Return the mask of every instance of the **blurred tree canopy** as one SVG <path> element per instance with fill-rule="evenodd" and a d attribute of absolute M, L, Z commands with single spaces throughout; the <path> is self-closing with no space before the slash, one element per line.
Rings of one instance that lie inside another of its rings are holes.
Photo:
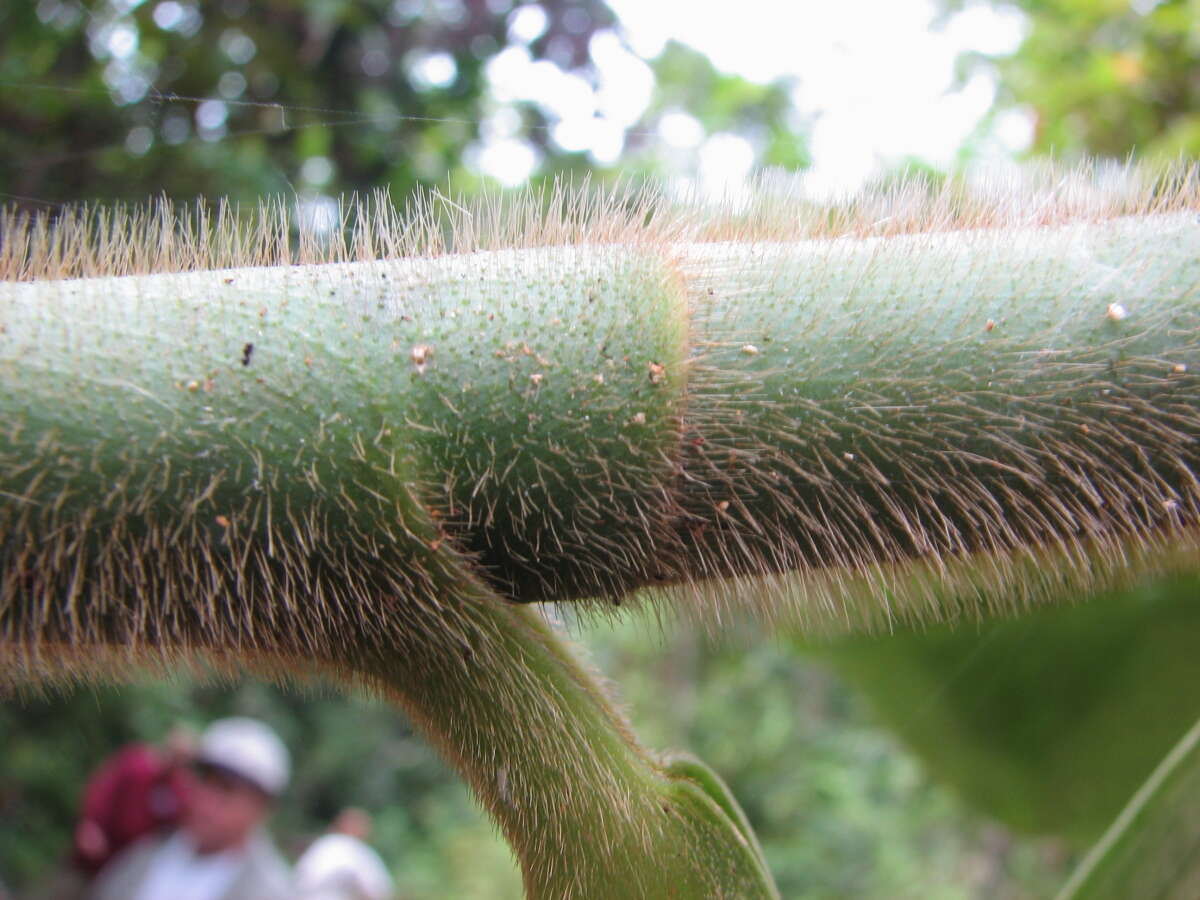
<path fill-rule="evenodd" d="M 0 6 L 0 192 L 17 203 L 144 199 L 147 195 L 225 197 L 245 203 L 269 194 L 339 193 L 384 188 L 401 201 L 420 183 L 470 191 L 481 179 L 473 159 L 499 138 L 501 149 L 529 156 L 537 174 L 616 172 L 617 157 L 624 148 L 623 170 L 661 171 L 657 123 L 663 114 L 683 114 L 701 123 L 697 134 L 740 129 L 767 163 L 795 167 L 805 164 L 804 139 L 788 127 L 787 85 L 756 85 L 715 71 L 705 56 L 674 43 L 650 67 L 623 46 L 604 0 L 546 0 L 536 3 L 501 0 L 325 0 L 315 3 L 233 0 L 202 4 L 180 0 L 31 1 Z M 615 60 L 619 76 L 644 85 L 644 110 L 605 110 L 606 72 L 596 59 Z M 488 70 L 495 63 L 558 93 L 497 97 Z M 568 118 L 579 129 L 600 128 L 616 152 L 599 159 L 563 128 Z"/>
<path fill-rule="evenodd" d="M 114 1 L 85 5 L 77 0 L 40 0 L 5 5 L 0 11 L 0 145 L 0 191 L 50 201 L 144 197 L 148 193 L 252 198 L 308 185 L 329 190 L 387 187 L 402 198 L 419 182 L 439 181 L 459 169 L 464 146 L 477 137 L 485 99 L 486 64 L 506 45 L 511 14 L 508 0 L 397 0 L 300 2 L 231 0 L 213 3 Z M 546 0 L 542 32 L 527 42 L 529 54 L 572 69 L 586 64 L 590 37 L 614 21 L 603 0 Z M 534 130 L 529 139 L 548 151 L 546 132 Z"/>
<path fill-rule="evenodd" d="M 1167 161 L 1200 155 L 1200 2 L 1196 0 L 1007 0 L 1002 4 L 1025 12 L 1029 30 L 1018 50 L 1009 56 L 972 55 L 961 61 L 964 75 L 982 69 L 994 71 L 999 78 L 998 107 L 1025 107 L 1036 117 L 1032 152 L 1070 159 L 1091 155 L 1123 160 L 1133 154 L 1142 159 Z M 946 14 L 963 9 L 974 0 L 939 0 Z"/>

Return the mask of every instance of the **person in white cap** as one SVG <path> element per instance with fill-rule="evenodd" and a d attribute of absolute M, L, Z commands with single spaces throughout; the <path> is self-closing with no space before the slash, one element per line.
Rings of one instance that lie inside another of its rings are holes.
<path fill-rule="evenodd" d="M 297 862 L 295 872 L 296 897 L 300 900 L 387 900 L 393 896 L 393 883 L 385 863 L 366 842 L 371 828 L 371 820 L 367 813 L 354 807 L 342 811 L 334 820 L 327 833 L 315 840 Z"/>
<path fill-rule="evenodd" d="M 290 871 L 263 828 L 276 799 L 287 785 L 290 767 L 288 752 L 274 731 L 258 720 L 240 717 L 217 720 L 202 734 L 193 767 L 194 776 L 179 828 L 168 836 L 148 838 L 132 846 L 102 870 L 87 896 L 89 900 L 291 900 L 293 893 Z"/>

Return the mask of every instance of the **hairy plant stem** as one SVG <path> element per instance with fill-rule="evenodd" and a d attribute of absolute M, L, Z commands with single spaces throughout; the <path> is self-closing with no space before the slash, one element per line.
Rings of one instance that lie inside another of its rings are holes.
<path fill-rule="evenodd" d="M 771 896 L 771 885 L 735 803 L 699 763 L 649 761 L 587 678 L 539 621 L 510 601 L 618 602 L 643 587 L 716 621 L 754 606 L 762 616 L 863 628 L 900 619 L 952 618 L 1067 595 L 1126 573 L 1194 563 L 1200 464 L 1200 228 L 1190 215 L 1166 215 L 1055 227 L 790 243 L 671 244 L 653 240 L 492 252 L 440 258 L 0 285 L 0 677 L 9 682 L 59 675 L 123 675 L 120 659 L 194 652 L 332 665 L 386 685 L 456 764 L 512 840 L 533 896 Z"/>
<path fill-rule="evenodd" d="M 699 761 L 682 756 L 656 758 L 642 749 L 596 679 L 533 608 L 483 603 L 469 611 L 479 629 L 478 652 L 451 655 L 430 644 L 412 648 L 413 652 L 374 661 L 366 668 L 465 778 L 517 851 L 529 898 L 719 898 L 755 900 L 778 896 L 755 838 L 733 798 L 718 777 Z"/>
<path fill-rule="evenodd" d="M 544 257 L 548 302 L 574 279 L 575 301 L 589 307 L 611 355 L 586 360 L 608 378 L 595 381 L 566 346 L 527 340 L 529 330 L 564 312 L 560 304 L 537 310 L 530 257 L 488 260 L 494 304 L 459 306 L 466 264 L 450 260 L 431 275 L 427 265 L 363 267 L 289 272 L 248 271 L 58 284 L 48 304 L 33 284 L 4 297 L 6 405 L 4 540 L 4 681 L 97 671 L 117 676 L 131 664 L 178 654 L 272 660 L 269 669 L 335 671 L 382 689 L 407 712 L 473 788 L 514 846 L 530 898 L 770 898 L 778 895 L 747 822 L 715 773 L 687 757 L 653 758 L 640 748 L 591 673 L 579 664 L 539 616 L 494 594 L 445 529 L 453 509 L 437 499 L 438 423 L 473 402 L 459 379 L 472 382 L 506 427 L 534 431 L 525 409 L 561 415 L 568 382 L 585 387 L 581 405 L 597 417 L 593 440 L 620 437 L 599 462 L 611 470 L 644 456 L 661 469 L 662 420 L 675 412 L 682 331 L 666 301 L 660 328 L 630 327 L 673 276 L 666 268 L 609 252 L 581 255 L 572 273 L 559 252 Z M 54 553 L 99 568 L 111 552 L 120 564 L 66 591 L 61 604 L 34 603 L 55 573 L 44 551 L 51 522 L 79 528 Z M 628 414 L 612 411 L 614 393 L 623 402 L 644 393 L 640 448 L 627 445 Z M 475 323 L 515 318 L 504 337 L 461 335 L 456 317 Z M 463 440 L 478 453 L 496 422 L 465 422 L 477 431 Z M 650 383 L 646 358 L 672 364 L 676 374 Z M 477 377 L 480 366 L 497 366 L 501 374 L 490 383 Z M 516 263 L 525 279 L 518 289 L 504 283 Z"/>

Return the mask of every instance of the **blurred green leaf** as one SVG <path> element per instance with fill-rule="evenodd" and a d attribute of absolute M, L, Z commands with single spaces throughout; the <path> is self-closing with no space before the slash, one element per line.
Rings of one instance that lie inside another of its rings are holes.
<path fill-rule="evenodd" d="M 1090 842 L 1107 826 L 1152 769 L 1200 714 L 1200 613 L 1200 579 L 1189 578 L 1142 585 L 1138 589 L 1092 598 L 1078 606 L 1035 611 L 1020 618 L 958 628 L 938 627 L 886 636 L 846 638 L 814 650 L 869 697 L 880 718 L 925 760 L 932 772 L 955 786 L 974 806 L 1019 829 Z"/>

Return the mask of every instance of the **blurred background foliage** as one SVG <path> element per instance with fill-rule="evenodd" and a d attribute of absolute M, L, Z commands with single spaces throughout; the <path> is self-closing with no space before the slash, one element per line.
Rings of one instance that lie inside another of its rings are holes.
<path fill-rule="evenodd" d="M 957 628 L 941 626 L 877 637 L 848 637 L 821 644 L 801 644 L 800 648 L 829 661 L 840 675 L 866 695 L 881 721 L 918 753 L 940 780 L 953 785 L 969 803 L 1024 833 L 1057 834 L 1083 847 L 1100 836 L 1153 768 L 1200 716 L 1200 579 L 1182 578 L 1145 582 L 1134 589 L 1095 596 L 1080 605 L 1037 610 L 1020 617 Z"/>
<path fill-rule="evenodd" d="M 1133 154 L 1142 159 L 1170 162 L 1200 155 L 1200 2 L 1196 0 L 1006 0 L 1005 5 L 1023 12 L 1029 27 L 1025 38 L 1014 53 L 1002 56 L 971 54 L 961 60 L 960 69 L 964 77 L 981 70 L 998 75 L 997 109 L 1022 107 L 1034 114 L 1033 152 L 1072 161 L 1085 155 L 1124 160 Z M 967 8 L 975 0 L 936 0 L 946 14 Z"/>
<path fill-rule="evenodd" d="M 422 185 L 472 192 L 491 185 L 505 160 L 537 182 L 565 173 L 594 178 L 702 176 L 702 145 L 745 157 L 749 168 L 801 171 L 810 164 L 813 113 L 787 78 L 760 84 L 719 70 L 701 53 L 673 40 L 642 61 L 623 40 L 618 19 L 602 0 L 445 0 L 142 2 L 135 0 L 20 0 L 0 5 L 0 199 L 34 210 L 72 202 L 225 196 L 247 205 L 270 193 L 294 197 L 298 206 L 382 186 L 400 201 Z M 753 634 L 715 644 L 679 625 L 572 623 L 571 630 L 618 685 L 637 728 L 651 747 L 687 747 L 711 763 L 729 782 L 757 829 L 785 897 L 1047 897 L 1161 756 L 1200 714 L 1200 613 L 1196 582 L 1176 580 L 1013 621 L 821 642 Z M 252 680 L 232 685 L 184 678 L 117 689 L 95 687 L 5 700 L 0 712 L 0 878 L 30 896 L 63 859 L 82 781 L 99 760 L 128 740 L 158 740 L 170 726 L 236 712 L 264 717 L 279 729 L 296 756 L 296 780 L 274 822 L 283 846 L 294 854 L 344 805 L 360 805 L 376 814 L 375 842 L 392 868 L 404 898 L 516 898 L 520 882 L 507 850 L 460 785 L 397 713 L 374 701 L 321 688 L 286 690 Z M 1032 155 L 1172 158 L 1200 153 L 1200 0 L 1014 0 L 1026 21 L 1025 37 L 1012 54 L 961 58 L 960 75 L 988 72 L 999 86 L 992 117 L 1016 108 L 1033 117 Z M 968 0 L 937 0 L 944 17 L 968 7 Z M 550 94 L 520 88 L 521 78 L 559 86 Z"/>
<path fill-rule="evenodd" d="M 76 0 L 23 0 L 0 8 L 0 191 L 20 205 L 82 200 L 142 200 L 149 194 L 255 201 L 266 194 L 333 194 L 382 188 L 403 199 L 419 185 L 442 185 L 469 192 L 480 185 L 481 154 L 527 157 L 540 175 L 655 173 L 678 163 L 655 142 L 657 120 L 686 109 L 707 129 L 753 135 L 771 164 L 804 165 L 804 137 L 788 128 L 789 95 L 783 84 L 759 85 L 717 72 L 704 56 L 676 42 L 648 64 L 636 58 L 617 37 L 614 15 L 601 0 L 550 0 L 513 6 L 510 0 L 405 0 L 303 3 L 232 0 L 202 4 L 124 0 L 86 5 Z M 521 79 L 556 82 L 551 100 L 522 97 Z M 631 111 L 622 96 L 654 84 L 654 100 Z M 575 149 L 600 133 L 603 157 Z M 604 58 L 620 84 L 607 84 L 594 59 Z M 516 74 L 516 88 L 491 90 L 491 84 Z M 597 113 L 581 120 L 575 113 L 591 104 Z"/>

